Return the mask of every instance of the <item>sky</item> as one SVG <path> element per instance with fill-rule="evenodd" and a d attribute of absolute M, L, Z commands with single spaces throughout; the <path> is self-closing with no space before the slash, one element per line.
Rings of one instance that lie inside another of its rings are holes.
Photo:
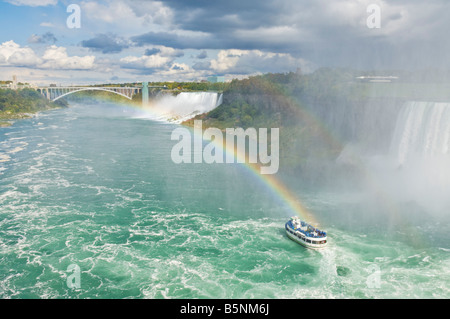
<path fill-rule="evenodd" d="M 183 0 L 154 1 L 150 0 L 103 0 L 99 1 L 49 0 L 0 0 L 0 80 L 9 80 L 17 74 L 19 81 L 42 85 L 51 83 L 72 85 L 81 84 L 137 82 L 144 81 L 199 81 L 213 75 L 225 76 L 227 80 L 271 72 L 294 72 L 299 68 L 304 72 L 311 72 L 320 67 L 341 67 L 365 70 L 430 69 L 450 69 L 448 29 L 450 30 L 450 1 L 446 0 L 276 0 L 199 0 L 195 1 Z M 71 4 L 79 7 L 79 20 L 75 19 Z M 381 11 L 367 10 L 374 5 Z"/>

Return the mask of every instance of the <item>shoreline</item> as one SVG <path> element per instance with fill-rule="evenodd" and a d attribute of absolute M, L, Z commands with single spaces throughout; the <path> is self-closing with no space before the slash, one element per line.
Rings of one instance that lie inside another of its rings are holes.
<path fill-rule="evenodd" d="M 17 90 L 5 89 L 7 90 L 0 89 L 0 96 L 1 100 L 0 111 L 0 127 L 9 127 L 13 125 L 16 120 L 28 119 L 33 117 L 37 113 L 39 112 L 67 106 L 67 103 L 62 100 L 61 101 L 53 102 L 47 99 L 36 91 L 29 89 L 21 89 Z"/>
<path fill-rule="evenodd" d="M 2 128 L 11 127 L 15 122 L 17 120 L 31 119 L 41 112 L 43 112 L 56 109 L 60 109 L 63 107 L 49 107 L 49 108 L 38 110 L 34 112 L 12 113 L 3 113 L 5 112 L 0 113 L 0 128 Z"/>
<path fill-rule="evenodd" d="M 28 113 L 15 113 L 13 114 L 0 114 L 0 128 L 2 128 L 9 127 L 13 125 L 15 120 L 27 119 L 32 118 L 34 114 Z"/>

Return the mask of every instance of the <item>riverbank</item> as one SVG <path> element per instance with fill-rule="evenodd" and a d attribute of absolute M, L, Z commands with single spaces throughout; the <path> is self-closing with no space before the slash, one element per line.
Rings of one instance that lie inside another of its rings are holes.
<path fill-rule="evenodd" d="M 26 119 L 33 117 L 34 114 L 32 113 L 15 113 L 5 112 L 1 112 L 0 115 L 0 127 L 6 127 L 11 126 L 14 122 L 15 120 Z"/>
<path fill-rule="evenodd" d="M 53 107 L 51 107 L 30 113 L 16 113 L 12 114 L 4 113 L 0 113 L 0 128 L 3 127 L 8 127 L 13 125 L 16 120 L 30 119 L 37 115 L 38 113 L 50 110 L 62 108 L 63 107 L 57 106 Z"/>
<path fill-rule="evenodd" d="M 36 113 L 57 108 L 68 107 L 68 102 L 61 100 L 54 102 L 48 100 L 37 92 L 31 89 L 13 90 L 7 89 L 5 90 L 0 90 L 0 127 L 7 127 L 12 125 L 15 120 L 30 118 Z"/>
<path fill-rule="evenodd" d="M 268 74 L 250 77 L 246 79 L 232 81 L 223 92 L 223 103 L 212 111 L 201 114 L 182 124 L 192 127 L 194 120 L 202 120 L 204 130 L 211 127 L 222 129 L 240 127 L 245 128 L 279 128 L 280 136 L 279 154 L 280 158 L 280 172 L 284 172 L 287 176 L 301 176 L 301 180 L 313 183 L 320 182 L 334 182 L 339 171 L 348 178 L 352 170 L 356 172 L 358 168 L 339 165 L 337 160 L 347 144 L 362 145 L 373 153 L 385 153 L 389 148 L 389 143 L 395 127 L 398 112 L 410 95 L 406 89 L 410 89 L 409 83 L 393 83 L 381 87 L 376 83 L 365 83 L 355 80 L 357 73 L 348 71 L 323 69 L 310 74 L 293 73 L 281 74 Z M 401 84 L 404 89 L 402 95 L 396 97 L 395 92 Z M 378 130 L 381 124 L 384 130 Z"/>

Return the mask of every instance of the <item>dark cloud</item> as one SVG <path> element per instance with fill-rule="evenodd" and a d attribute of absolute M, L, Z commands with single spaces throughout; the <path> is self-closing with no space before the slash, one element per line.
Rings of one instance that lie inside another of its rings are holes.
<path fill-rule="evenodd" d="M 144 55 L 147 56 L 158 55 L 166 57 L 175 58 L 182 57 L 184 56 L 184 52 L 182 50 L 170 48 L 163 48 L 165 49 L 157 48 L 152 48 L 150 49 L 146 49 Z"/>
<path fill-rule="evenodd" d="M 33 43 L 46 44 L 50 43 L 53 44 L 58 41 L 55 35 L 51 32 L 47 32 L 42 35 L 39 35 L 41 36 L 35 34 L 31 35 L 29 39 L 28 38 L 28 43 Z"/>
<path fill-rule="evenodd" d="M 172 67 L 173 70 L 184 70 L 184 68 L 180 66 L 174 65 Z"/>
<path fill-rule="evenodd" d="M 205 51 L 207 50 L 203 50 L 203 51 L 199 53 L 196 57 L 198 59 L 206 59 L 208 56 L 207 52 Z"/>
<path fill-rule="evenodd" d="M 450 26 L 450 3 L 442 0 L 431 0 L 426 2 L 399 0 L 378 2 L 382 7 L 381 14 L 381 29 L 369 29 L 366 24 L 368 5 L 377 2 L 342 0 L 331 1 L 325 0 L 291 0 L 279 1 L 239 0 L 219 1 L 199 0 L 195 1 L 175 0 L 167 0 L 163 3 L 172 9 L 177 26 L 170 32 L 150 32 L 132 38 L 139 45 L 157 44 L 182 49 L 221 49 L 262 50 L 267 52 L 286 53 L 309 60 L 318 65 L 363 68 L 425 67 L 430 64 L 450 66 L 450 62 L 443 53 L 450 49 L 450 44 L 445 33 Z"/>
<path fill-rule="evenodd" d="M 321 32 L 323 27 L 317 19 L 320 15 L 320 6 L 309 3 L 304 0 L 278 1 L 258 1 L 254 0 L 246 1 L 182 1 L 171 0 L 163 2 L 174 11 L 178 29 L 168 32 L 150 32 L 130 38 L 137 46 L 154 45 L 162 45 L 180 49 L 196 49 L 200 50 L 219 49 L 264 50 L 268 52 L 289 53 L 299 56 L 304 53 L 304 46 L 309 45 L 308 41 Z M 333 34 L 336 30 L 329 28 L 328 35 L 323 39 L 333 40 Z M 330 25 L 329 15 L 320 19 L 325 22 L 326 27 Z M 365 7 L 361 5 L 361 14 L 365 15 Z"/>
<path fill-rule="evenodd" d="M 216 41 L 209 35 L 202 35 L 196 36 L 192 35 L 188 36 L 180 36 L 179 34 L 172 32 L 154 32 L 153 31 L 137 36 L 130 38 L 137 46 L 154 45 L 161 45 L 178 49 L 187 49 L 191 48 L 198 49 L 210 48 L 211 46 L 218 47 Z"/>
<path fill-rule="evenodd" d="M 210 62 L 198 62 L 196 63 L 191 67 L 195 70 L 209 70 L 211 65 Z"/>
<path fill-rule="evenodd" d="M 175 11 L 175 21 L 184 29 L 196 31 L 207 31 L 215 34 L 224 33 L 238 29 L 250 29 L 264 26 L 270 26 L 275 24 L 280 12 L 286 11 L 287 3 L 296 3 L 293 1 L 285 1 L 282 4 L 280 1 L 270 0 L 261 1 L 257 0 L 248 0 L 244 1 L 240 0 L 216 1 L 201 0 L 197 1 L 170 0 L 163 2 Z"/>
<path fill-rule="evenodd" d="M 163 14 L 148 19 L 157 26 L 125 39 L 114 34 L 99 34 L 91 39 L 82 41 L 81 45 L 95 51 L 106 53 L 117 53 L 129 47 L 140 47 L 146 57 L 168 57 L 172 61 L 184 55 L 183 49 L 199 50 L 197 55 L 191 55 L 190 58 L 199 60 L 193 62 L 192 68 L 196 70 L 208 70 L 211 66 L 209 59 L 214 60 L 216 55 L 208 50 L 258 50 L 267 53 L 287 54 L 294 59 L 288 60 L 283 54 L 269 59 L 250 54 L 239 57 L 239 63 L 234 64 L 233 72 L 261 72 L 293 69 L 290 64 L 302 59 L 318 66 L 346 67 L 371 69 L 380 68 L 424 68 L 433 65 L 450 67 L 450 61 L 447 56 L 450 46 L 446 33 L 450 25 L 450 2 L 442 0 L 417 1 L 397 0 L 382 0 L 378 1 L 382 6 L 381 29 L 369 29 L 366 24 L 368 5 L 376 2 L 365 0 L 358 1 L 350 0 L 284 0 L 280 1 L 240 0 L 219 1 L 203 0 L 165 0 L 160 5 L 169 8 L 165 11 L 170 18 L 162 21 Z M 125 1 L 139 17 L 145 14 L 143 8 L 150 3 L 143 0 Z M 31 41 L 52 41 L 50 37 L 44 40 L 43 36 L 35 36 Z"/>
<path fill-rule="evenodd" d="M 81 46 L 88 48 L 94 51 L 98 51 L 106 54 L 111 53 L 118 53 L 125 49 L 129 47 L 129 42 L 113 34 L 98 34 L 94 38 L 87 40 L 81 41 Z"/>
<path fill-rule="evenodd" d="M 161 50 L 156 48 L 151 48 L 153 49 L 146 49 L 146 50 L 144 54 L 144 55 L 149 56 L 157 54 L 161 52 Z"/>
<path fill-rule="evenodd" d="M 162 49 L 161 54 L 164 56 L 175 58 L 183 57 L 184 56 L 184 52 L 182 50 L 178 49 L 171 51 L 164 52 Z"/>
<path fill-rule="evenodd" d="M 273 43 L 268 39 L 262 39 L 265 34 L 256 32 L 253 36 L 234 36 L 231 34 L 214 34 L 202 33 L 186 35 L 181 35 L 174 32 L 153 32 L 153 31 L 141 35 L 132 37 L 131 40 L 136 46 L 159 45 L 180 49 L 195 49 L 199 50 L 218 49 L 229 49 L 231 48 L 245 50 L 265 50 L 273 52 L 288 52 L 297 50 L 298 45 L 287 39 L 290 36 L 286 35 L 286 41 L 281 40 L 282 37 L 278 37 L 277 42 Z"/>

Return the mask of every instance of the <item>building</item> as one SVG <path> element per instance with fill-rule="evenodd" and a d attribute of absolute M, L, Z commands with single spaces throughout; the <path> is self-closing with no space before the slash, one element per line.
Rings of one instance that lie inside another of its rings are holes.
<path fill-rule="evenodd" d="M 211 76 L 207 78 L 208 82 L 213 83 L 224 83 L 225 81 L 225 77 L 223 76 Z"/>
<path fill-rule="evenodd" d="M 17 76 L 15 75 L 13 75 L 13 80 L 11 84 L 11 89 L 16 90 L 17 90 L 17 83 L 18 85 L 17 80 Z"/>
<path fill-rule="evenodd" d="M 363 82 L 380 82 L 389 83 L 395 81 L 399 79 L 399 77 L 395 76 L 360 76 L 355 78 Z"/>

